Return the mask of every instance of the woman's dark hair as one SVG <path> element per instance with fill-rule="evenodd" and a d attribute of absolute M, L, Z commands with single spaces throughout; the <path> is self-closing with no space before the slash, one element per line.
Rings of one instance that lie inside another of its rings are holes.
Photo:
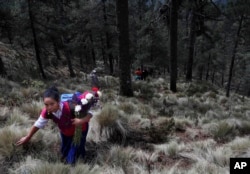
<path fill-rule="evenodd" d="M 54 86 L 53 86 L 49 88 L 44 92 L 43 97 L 43 99 L 48 97 L 51 98 L 52 98 L 58 102 L 59 102 L 60 98 L 59 92 L 57 88 Z"/>

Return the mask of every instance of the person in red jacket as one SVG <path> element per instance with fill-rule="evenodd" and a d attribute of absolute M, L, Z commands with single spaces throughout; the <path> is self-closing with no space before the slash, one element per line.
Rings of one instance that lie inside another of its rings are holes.
<path fill-rule="evenodd" d="M 58 91 L 56 87 L 51 87 L 44 92 L 43 99 L 45 107 L 43 108 L 39 117 L 30 130 L 27 135 L 23 137 L 18 141 L 17 140 L 16 145 L 22 145 L 30 141 L 33 135 L 40 129 L 45 127 L 51 118 L 57 125 L 60 131 L 61 139 L 62 142 L 61 145 L 62 160 L 69 164 L 74 164 L 79 156 L 80 157 L 84 158 L 85 154 L 85 144 L 88 131 L 88 123 L 92 117 L 92 113 L 88 106 L 88 111 L 85 111 L 86 115 L 82 118 L 76 118 L 74 114 L 75 112 L 71 110 L 70 101 L 60 102 L 60 96 Z M 80 142 L 81 143 L 77 145 L 73 143 L 73 139 L 75 131 L 76 126 L 82 126 L 82 132 Z M 90 98 L 94 95 L 90 93 L 88 96 Z M 83 99 L 86 100 L 88 99 Z"/>
<path fill-rule="evenodd" d="M 135 72 L 135 80 L 141 80 L 142 72 L 140 68 L 138 68 Z"/>

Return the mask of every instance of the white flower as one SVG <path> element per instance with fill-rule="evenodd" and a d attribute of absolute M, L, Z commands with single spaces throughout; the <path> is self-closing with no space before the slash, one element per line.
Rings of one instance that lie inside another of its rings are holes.
<path fill-rule="evenodd" d="M 83 98 L 82 100 L 81 98 L 81 101 L 82 105 L 86 105 L 88 102 L 88 100 Z"/>
<path fill-rule="evenodd" d="M 103 96 L 101 95 L 103 94 L 99 91 L 97 91 L 98 98 L 99 97 Z"/>
<path fill-rule="evenodd" d="M 88 93 L 85 98 L 88 100 L 89 100 L 94 97 L 93 94 L 89 93 Z"/>
<path fill-rule="evenodd" d="M 76 105 L 75 108 L 75 112 L 79 112 L 81 109 L 81 105 Z"/>

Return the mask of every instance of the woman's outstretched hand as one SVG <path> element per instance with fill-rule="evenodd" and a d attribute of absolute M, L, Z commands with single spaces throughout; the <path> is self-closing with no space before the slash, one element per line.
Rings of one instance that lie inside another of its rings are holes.
<path fill-rule="evenodd" d="M 24 137 L 23 137 L 18 141 L 16 143 L 17 146 L 22 145 L 26 143 L 30 140 L 30 137 L 26 136 Z"/>

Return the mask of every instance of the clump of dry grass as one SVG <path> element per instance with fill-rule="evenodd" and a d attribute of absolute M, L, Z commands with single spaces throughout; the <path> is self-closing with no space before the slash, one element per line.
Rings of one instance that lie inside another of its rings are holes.
<path fill-rule="evenodd" d="M 39 116 L 41 111 L 44 106 L 44 104 L 42 100 L 37 101 L 33 100 L 32 101 L 31 103 L 24 103 L 20 108 L 23 112 L 27 113 L 30 117 L 31 118 L 37 119 Z"/>
<path fill-rule="evenodd" d="M 149 118 L 149 116 L 150 116 L 155 112 L 156 113 L 150 105 L 146 104 L 144 104 L 138 103 L 137 106 L 138 111 L 142 118 Z"/>
<path fill-rule="evenodd" d="M 9 114 L 11 115 L 7 118 L 7 119 L 5 123 L 5 125 L 13 125 L 11 124 L 20 125 L 25 125 L 30 124 L 29 116 L 27 114 L 23 113 L 19 110 L 20 109 L 16 107 L 14 108 L 13 108 Z"/>
<path fill-rule="evenodd" d="M 142 166 L 142 167 L 147 168 L 147 166 L 155 162 L 156 162 L 159 157 L 159 153 L 155 152 L 150 152 L 139 149 L 136 149 L 134 158 L 134 161 Z"/>
<path fill-rule="evenodd" d="M 152 142 L 157 143 L 163 142 L 167 141 L 169 135 L 174 131 L 175 127 L 175 122 L 173 118 L 167 119 L 169 118 L 164 118 L 159 121 L 160 122 L 151 121 L 151 124 L 149 129 L 148 132 Z"/>
<path fill-rule="evenodd" d="M 127 120 L 122 115 L 118 108 L 112 105 L 105 105 L 101 111 L 96 117 L 97 117 L 97 122 L 99 123 L 100 127 L 100 134 L 105 136 L 111 141 L 124 143 L 125 140 L 128 132 L 129 130 L 127 123 Z"/>
<path fill-rule="evenodd" d="M 185 148 L 185 144 L 181 143 L 177 143 L 176 141 L 172 141 L 166 144 L 154 145 L 155 152 L 159 154 L 163 154 L 172 158 L 178 157 L 179 153 Z"/>
<path fill-rule="evenodd" d="M 101 102 L 104 103 L 108 103 L 117 104 L 116 101 L 117 103 L 117 99 L 118 97 L 117 92 L 111 89 L 104 89 L 106 90 L 102 90 L 102 94 L 103 94 L 101 98 L 100 99 Z"/>
<path fill-rule="evenodd" d="M 118 106 L 118 110 L 119 109 L 123 111 L 127 114 L 131 115 L 132 114 L 136 111 L 136 106 L 133 104 L 129 102 L 123 102 Z"/>
<path fill-rule="evenodd" d="M 239 155 L 244 153 L 248 151 L 249 151 L 250 143 L 249 137 L 236 137 L 233 141 L 229 142 L 226 146 L 227 146 L 234 152 L 235 156 L 239 156 Z"/>
<path fill-rule="evenodd" d="M 151 99 L 154 95 L 156 93 L 157 89 L 153 88 L 152 83 L 149 83 L 145 81 L 139 80 L 141 81 L 134 81 L 132 85 L 133 86 L 133 90 L 137 92 L 137 97 L 145 99 Z"/>
<path fill-rule="evenodd" d="M 193 167 L 189 170 L 183 173 L 191 174 L 196 173 L 216 174 L 227 173 L 228 173 L 228 168 L 226 167 L 223 168 L 215 164 L 209 162 L 209 161 L 203 160 L 201 160 L 199 161 L 193 165 Z"/>
<path fill-rule="evenodd" d="M 33 158 L 30 156 L 28 156 L 25 161 L 21 161 L 14 169 L 9 169 L 9 173 L 12 174 L 69 174 L 71 170 L 69 166 L 62 163 L 49 163 L 48 161 L 44 161 L 37 159 Z"/>
<path fill-rule="evenodd" d="M 236 134 L 236 131 L 235 126 L 228 123 L 224 121 L 220 121 L 222 122 L 219 122 L 215 128 L 214 130 L 213 128 L 211 132 L 212 136 L 216 139 L 214 140 L 224 141 L 228 141 L 228 140 L 233 138 Z"/>
<path fill-rule="evenodd" d="M 0 107 L 0 120 L 1 122 L 5 122 L 7 119 L 9 115 L 10 109 L 9 107 Z"/>
<path fill-rule="evenodd" d="M 21 88 L 20 91 L 22 97 L 26 99 L 25 100 L 26 103 L 30 101 L 31 100 L 38 100 L 40 99 L 42 95 L 41 90 L 40 91 L 37 89 L 33 87 L 29 87 L 25 88 Z"/>
<path fill-rule="evenodd" d="M 75 165 L 73 169 L 72 167 L 70 173 L 73 174 L 99 174 L 103 172 L 104 168 L 101 167 L 97 165 L 93 166 L 86 165 L 86 164 L 79 163 Z"/>
<path fill-rule="evenodd" d="M 103 77 L 99 77 L 99 79 L 100 83 L 106 87 L 107 88 L 113 87 L 111 88 L 118 86 L 119 84 L 119 79 L 115 77 L 107 75 Z"/>
<path fill-rule="evenodd" d="M 98 156 L 99 162 L 103 164 L 101 165 L 106 165 L 110 166 L 114 168 L 121 168 L 126 172 L 131 164 L 135 156 L 135 151 L 134 149 L 129 147 L 125 148 L 118 146 L 115 145 L 111 147 L 111 148 L 108 152 L 104 153 L 99 153 Z"/>
<path fill-rule="evenodd" d="M 187 118 L 175 118 L 175 130 L 178 131 L 184 131 L 185 130 L 187 126 L 192 126 L 194 124 L 193 121 Z"/>
<path fill-rule="evenodd" d="M 19 127 L 15 125 L 10 125 L 12 126 L 7 126 L 0 129 L 0 140 L 1 138 L 0 145 L 0 153 L 2 157 L 10 159 L 11 158 L 15 156 L 17 156 L 21 154 L 23 150 L 23 148 L 21 147 L 17 147 L 15 144 L 15 143 L 18 139 L 24 135 L 24 131 Z"/>

